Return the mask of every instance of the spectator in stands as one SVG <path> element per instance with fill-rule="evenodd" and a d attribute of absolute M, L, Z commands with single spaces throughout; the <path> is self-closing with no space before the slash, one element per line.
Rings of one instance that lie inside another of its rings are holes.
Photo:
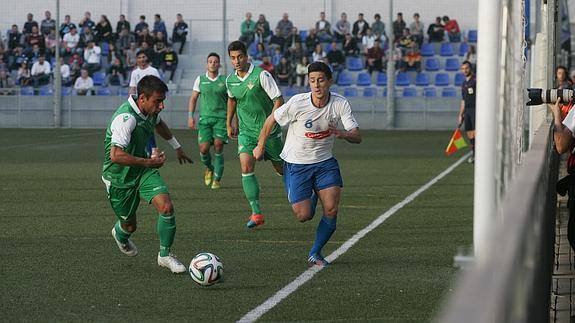
<path fill-rule="evenodd" d="M 167 40 L 161 32 L 157 32 L 153 47 L 154 53 L 154 60 L 152 65 L 155 66 L 161 66 L 161 62 L 162 56 L 166 51 L 168 45 Z"/>
<path fill-rule="evenodd" d="M 138 52 L 144 52 L 146 55 L 150 64 L 155 68 L 157 68 L 157 64 L 156 66 L 154 66 L 154 62 L 156 61 L 155 57 L 155 53 L 153 49 L 154 48 L 151 48 L 147 42 L 143 42 Z"/>
<path fill-rule="evenodd" d="M 29 68 L 26 60 L 23 60 L 18 70 L 17 77 L 18 77 L 17 81 L 20 86 L 28 86 L 32 85 L 32 81 L 31 72 Z"/>
<path fill-rule="evenodd" d="M 303 48 L 301 43 L 297 42 L 299 43 L 295 43 L 295 46 L 290 48 L 289 49 L 286 53 L 286 57 L 288 57 L 289 61 L 292 62 L 296 62 L 300 61 L 301 57 L 306 56 L 306 54 Z"/>
<path fill-rule="evenodd" d="M 123 53 L 130 48 L 130 44 L 136 42 L 135 36 L 131 33 L 130 32 L 128 28 L 123 28 L 118 37 L 118 39 L 116 43 L 116 47 L 122 51 Z"/>
<path fill-rule="evenodd" d="M 406 28 L 405 28 L 403 32 L 403 35 L 398 39 L 396 39 L 399 48 L 401 48 L 404 53 L 408 51 L 408 49 L 412 47 L 417 46 L 417 44 L 414 37 L 410 34 L 410 29 Z"/>
<path fill-rule="evenodd" d="M 65 15 L 64 20 L 65 21 L 61 23 L 59 31 L 60 37 L 64 37 L 66 34 L 70 32 L 72 28 L 76 29 L 76 25 L 72 22 L 71 23 L 71 19 L 70 15 Z"/>
<path fill-rule="evenodd" d="M 308 56 L 303 56 L 296 66 L 296 85 L 298 86 L 302 86 L 306 84 L 307 84 L 307 78 L 309 61 L 307 57 Z"/>
<path fill-rule="evenodd" d="M 289 36 L 291 31 L 294 26 L 292 22 L 289 19 L 289 17 L 287 13 L 283 13 L 282 18 L 277 24 L 276 29 L 277 31 L 279 28 L 279 32 L 286 40 Z"/>
<path fill-rule="evenodd" d="M 460 42 L 461 40 L 461 35 L 459 26 L 456 20 L 455 19 L 451 19 L 447 16 L 443 16 L 442 20 L 443 20 L 445 30 L 447 31 L 448 37 L 450 42 Z"/>
<path fill-rule="evenodd" d="M 80 44 L 80 36 L 77 32 L 76 26 L 73 26 L 68 33 L 64 35 L 63 39 L 63 43 L 61 46 L 61 54 L 64 56 L 71 56 L 75 53 L 83 53 L 83 49 L 79 46 Z"/>
<path fill-rule="evenodd" d="M 402 64 L 403 55 L 403 51 L 398 47 L 395 47 L 392 51 L 391 48 L 389 48 L 386 56 L 394 62 L 395 62 L 395 69 L 397 70 L 401 70 Z"/>
<path fill-rule="evenodd" d="M 46 52 L 49 57 L 55 57 L 55 53 L 56 47 L 57 38 L 55 29 L 50 29 L 50 34 L 46 35 L 44 40 L 45 44 Z"/>
<path fill-rule="evenodd" d="M 274 73 L 274 67 L 272 63 L 271 62 L 271 58 L 268 56 L 264 56 L 262 62 L 259 66 L 268 72 L 273 75 Z"/>
<path fill-rule="evenodd" d="M 60 65 L 60 70 L 61 80 L 62 86 L 69 86 L 71 83 L 71 73 L 70 66 L 65 62 L 63 57 L 59 57 Z"/>
<path fill-rule="evenodd" d="M 80 30 L 80 46 L 82 47 L 86 47 L 89 42 L 91 42 L 95 41 L 94 35 L 92 29 L 88 26 L 84 26 L 83 29 Z"/>
<path fill-rule="evenodd" d="M 51 18 L 51 12 L 49 11 L 45 11 L 45 19 L 41 21 L 40 28 L 41 34 L 45 36 L 49 35 L 51 30 L 57 31 L 56 30 L 56 22 L 55 20 Z"/>
<path fill-rule="evenodd" d="M 20 67 L 23 62 L 27 62 L 28 58 L 23 49 L 22 46 L 18 44 L 14 50 L 13 50 L 11 58 L 9 62 L 10 68 L 12 70 L 20 68 Z"/>
<path fill-rule="evenodd" d="M 342 50 L 339 49 L 337 42 L 333 41 L 331 44 L 331 50 L 327 53 L 326 58 L 326 63 L 331 67 L 334 81 L 335 79 L 336 81 L 339 75 L 345 68 L 345 56 Z"/>
<path fill-rule="evenodd" d="M 477 62 L 477 57 L 476 48 L 474 45 L 470 45 L 468 50 L 465 56 L 465 60 L 469 61 L 471 65 L 472 71 L 474 73 L 475 73 Z"/>
<path fill-rule="evenodd" d="M 320 12 L 320 20 L 317 21 L 315 25 L 315 29 L 319 38 L 321 42 L 329 42 L 333 39 L 331 28 L 331 24 L 326 20 L 326 16 L 324 11 Z"/>
<path fill-rule="evenodd" d="M 28 57 L 28 61 L 33 62 L 33 63 L 38 61 L 40 57 L 41 56 L 45 58 L 47 58 L 45 55 L 44 50 L 40 49 L 39 45 L 38 44 L 34 44 L 36 45 L 33 45 L 32 49 L 28 51 L 27 55 Z"/>
<path fill-rule="evenodd" d="M 308 56 L 311 56 L 316 45 L 320 43 L 321 41 L 314 28 L 310 28 L 308 32 L 308 35 L 305 40 L 306 50 Z"/>
<path fill-rule="evenodd" d="M 256 48 L 256 50 L 253 56 L 252 57 L 252 61 L 254 65 L 259 66 L 263 60 L 264 55 L 265 56 L 269 56 L 270 54 L 265 48 L 264 44 L 262 43 L 257 43 Z"/>
<path fill-rule="evenodd" d="M 129 87 L 129 94 L 133 95 L 137 93 L 137 85 L 140 80 L 144 77 L 148 75 L 153 75 L 159 78 L 161 78 L 159 73 L 157 69 L 151 66 L 150 65 L 150 60 L 145 51 L 142 50 L 138 52 L 137 59 L 137 67 L 132 72 L 130 76 Z"/>
<path fill-rule="evenodd" d="M 574 85 L 574 91 L 575 89 L 575 69 L 573 70 L 571 70 L 570 77 L 571 81 Z"/>
<path fill-rule="evenodd" d="M 173 46 L 178 46 L 173 49 L 181 55 L 183 51 L 187 38 L 188 32 L 189 32 L 187 23 L 185 23 L 182 16 L 179 12 L 176 16 L 176 21 L 174 24 L 172 35 L 172 42 Z"/>
<path fill-rule="evenodd" d="M 437 42 L 442 42 L 444 38 L 444 36 L 445 30 L 443 25 L 441 22 L 441 17 L 436 17 L 435 23 L 430 24 L 428 28 L 427 33 L 429 37 L 429 41 L 430 43 Z"/>
<path fill-rule="evenodd" d="M 371 76 L 374 71 L 381 72 L 384 70 L 385 62 L 385 57 L 384 52 L 381 46 L 381 40 L 376 40 L 373 47 L 367 51 L 366 60 L 366 67 Z"/>
<path fill-rule="evenodd" d="M 281 48 L 279 49 L 283 52 L 284 51 L 284 47 L 286 40 L 282 35 L 279 29 L 280 28 L 275 28 L 275 33 L 271 36 L 269 44 L 270 49 Z"/>
<path fill-rule="evenodd" d="M 138 50 L 135 42 L 131 42 L 133 43 L 130 43 L 130 47 L 125 53 L 125 66 L 127 71 L 129 72 L 133 70 L 136 66 L 137 62 L 137 58 Z"/>
<path fill-rule="evenodd" d="M 252 15 L 250 11 L 245 14 L 245 19 L 241 24 L 241 34 L 239 38 L 239 40 L 246 44 L 246 47 L 250 48 L 249 47 L 254 40 L 255 36 L 255 32 L 256 24 L 252 19 Z"/>
<path fill-rule="evenodd" d="M 156 36 L 158 32 L 161 32 L 166 40 L 168 39 L 167 32 L 167 30 L 164 22 L 161 18 L 160 14 L 155 14 L 154 17 L 154 25 L 152 30 L 152 34 Z"/>
<path fill-rule="evenodd" d="M 554 87 L 558 89 L 571 89 L 573 88 L 573 84 L 571 80 L 569 79 L 568 75 L 568 71 L 566 67 L 564 66 L 557 66 L 555 70 L 555 78 Z"/>
<path fill-rule="evenodd" d="M 126 28 L 128 31 L 129 33 L 131 29 L 131 27 L 130 22 L 126 20 L 126 18 L 124 14 L 120 14 L 119 19 L 116 26 L 116 33 L 119 34 Z"/>
<path fill-rule="evenodd" d="M 402 61 L 403 63 L 401 67 L 401 71 L 413 71 L 420 72 L 421 70 L 421 62 L 422 58 L 417 46 L 411 46 L 407 51 L 407 53 L 403 56 Z"/>
<path fill-rule="evenodd" d="M 349 33 L 345 35 L 345 38 L 343 44 L 343 49 L 345 56 L 358 56 L 359 54 L 359 48 L 355 39 Z"/>
<path fill-rule="evenodd" d="M 344 40 L 346 34 L 352 33 L 351 32 L 351 26 L 349 22 L 347 20 L 347 15 L 344 11 L 340 16 L 341 18 L 335 25 L 333 31 L 335 36 L 337 40 L 342 41 Z"/>
<path fill-rule="evenodd" d="M 146 18 L 145 15 L 140 15 L 139 19 L 140 19 L 138 24 L 135 27 L 135 32 L 138 38 L 144 29 L 148 29 L 149 27 L 146 21 L 145 22 Z"/>
<path fill-rule="evenodd" d="M 106 79 L 104 83 L 104 86 L 114 85 L 127 86 L 125 79 L 125 71 L 119 58 L 115 58 L 112 63 L 109 67 L 107 71 Z"/>
<path fill-rule="evenodd" d="M 271 55 L 270 60 L 272 65 L 275 66 L 279 64 L 282 57 L 284 57 L 284 53 L 279 49 L 281 48 L 275 47 Z"/>
<path fill-rule="evenodd" d="M 32 33 L 32 28 L 34 27 L 38 28 L 38 23 L 33 19 L 33 15 L 32 13 L 28 13 L 27 16 L 27 20 L 24 24 L 22 31 L 24 35 L 28 35 L 28 34 Z"/>
<path fill-rule="evenodd" d="M 46 62 L 44 55 L 40 55 L 37 62 L 34 63 L 31 70 L 31 74 L 32 80 L 34 87 L 37 87 L 42 85 L 49 84 L 50 80 L 51 67 L 49 62 Z"/>
<path fill-rule="evenodd" d="M 74 53 L 70 59 L 69 58 L 70 74 L 71 80 L 76 81 L 74 80 L 80 76 L 80 72 L 84 63 L 82 57 L 79 53 Z"/>
<path fill-rule="evenodd" d="M 312 55 L 312 63 L 315 62 L 320 61 L 324 62 L 326 57 L 326 54 L 321 44 L 317 44 Z"/>
<path fill-rule="evenodd" d="M 6 69 L 1 69 L 0 72 L 0 95 L 8 95 L 13 94 L 15 83 L 14 81 Z"/>
<path fill-rule="evenodd" d="M 289 33 L 284 47 L 286 51 L 287 51 L 292 48 L 294 48 L 296 43 L 301 43 L 302 41 L 298 31 L 297 27 L 292 27 L 292 29 L 290 33 Z"/>
<path fill-rule="evenodd" d="M 406 28 L 406 24 L 403 18 L 403 13 L 399 12 L 396 19 L 393 23 L 393 31 L 396 42 L 398 38 L 400 38 L 403 34 L 404 29 Z"/>
<path fill-rule="evenodd" d="M 91 20 L 91 13 L 88 11 L 86 11 L 83 18 L 81 20 L 78 25 L 82 34 L 86 32 L 87 29 L 89 29 L 91 33 L 92 31 L 95 27 L 95 22 Z"/>
<path fill-rule="evenodd" d="M 368 27 L 369 29 L 369 24 L 365 21 L 363 13 L 359 13 L 357 21 L 354 22 L 352 29 L 352 35 L 357 39 L 355 40 L 360 41 L 364 38 L 363 37 L 367 32 Z M 336 79 L 335 76 L 334 79 Z"/>
<path fill-rule="evenodd" d="M 420 48 L 423 42 L 424 32 L 424 23 L 420 21 L 420 15 L 416 12 L 413 16 L 413 21 L 410 25 L 410 32 L 413 36 L 415 40 L 418 45 Z"/>
<path fill-rule="evenodd" d="M 387 36 L 385 30 L 385 24 L 381 21 L 381 17 L 379 13 L 374 14 L 374 21 L 371 26 L 373 34 L 375 35 L 376 39 L 380 40 L 382 43 L 386 42 Z"/>
<path fill-rule="evenodd" d="M 29 51 L 33 48 L 34 45 L 38 45 L 41 49 L 45 49 L 45 42 L 44 38 L 39 32 L 38 27 L 34 26 L 33 26 L 31 31 L 28 35 L 27 33 L 25 40 L 26 50 Z"/>
<path fill-rule="evenodd" d="M 270 39 L 271 35 L 271 29 L 268 21 L 266 20 L 265 15 L 261 14 L 260 14 L 257 22 L 256 23 L 255 36 L 258 42 L 263 43 L 268 43 Z"/>
<path fill-rule="evenodd" d="M 277 64 L 274 68 L 275 75 L 278 83 L 278 85 L 286 86 L 292 86 L 294 82 L 293 77 L 293 67 L 289 61 L 286 57 L 282 57 L 279 64 Z"/>
<path fill-rule="evenodd" d="M 13 56 L 14 50 L 16 47 L 21 45 L 22 38 L 22 34 L 19 32 L 18 27 L 15 23 L 7 33 L 7 47 L 10 56 Z"/>
<path fill-rule="evenodd" d="M 8 66 L 9 67 L 7 63 L 7 59 L 5 54 L 0 52 L 0 69 L 4 69 L 8 70 Z"/>
<path fill-rule="evenodd" d="M 82 96 L 91 95 L 93 94 L 94 86 L 93 80 L 89 75 L 89 74 L 88 70 L 82 68 L 81 72 L 80 77 L 77 78 L 74 85 L 74 91 L 75 89 L 77 95 Z"/>
<path fill-rule="evenodd" d="M 95 33 L 96 41 L 99 43 L 103 42 L 110 43 L 112 42 L 113 38 L 113 32 L 111 24 L 106 15 L 101 15 L 100 20 L 96 26 L 95 27 Z"/>
<path fill-rule="evenodd" d="M 369 49 L 373 48 L 375 44 L 376 38 L 374 34 L 373 33 L 371 28 L 368 28 L 365 35 L 362 38 L 362 47 L 363 51 L 362 53 L 366 55 Z"/>
<path fill-rule="evenodd" d="M 123 54 L 122 56 L 122 51 L 115 46 L 114 43 L 110 43 L 109 46 L 108 51 L 108 55 L 106 56 L 102 59 L 105 64 L 106 69 L 108 67 L 112 64 L 115 59 L 118 58 L 122 63 Z"/>
<path fill-rule="evenodd" d="M 101 64 L 101 48 L 96 45 L 94 41 L 90 41 L 87 46 L 84 50 L 84 68 L 88 70 L 91 75 L 95 72 L 101 68 L 100 62 Z"/>
<path fill-rule="evenodd" d="M 142 43 L 144 43 L 144 42 L 148 44 L 148 46 L 153 45 L 155 41 L 153 36 L 149 33 L 149 29 L 144 27 L 138 35 L 137 38 L 138 47 L 143 47 Z"/>
<path fill-rule="evenodd" d="M 161 60 L 161 69 L 164 74 L 165 79 L 168 79 L 168 82 L 171 83 L 173 82 L 173 78 L 178 65 L 178 57 L 177 53 L 173 50 L 172 46 L 168 44 L 166 48 L 166 51 L 162 53 Z"/>

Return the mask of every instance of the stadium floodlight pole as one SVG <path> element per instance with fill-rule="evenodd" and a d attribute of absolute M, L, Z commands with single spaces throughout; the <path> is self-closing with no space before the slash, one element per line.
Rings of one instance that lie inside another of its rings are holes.
<path fill-rule="evenodd" d="M 492 224 L 496 222 L 497 210 L 496 202 L 497 198 L 496 168 L 497 152 L 497 132 L 500 96 L 499 90 L 500 60 L 499 56 L 500 46 L 501 4 L 499 0 L 483 0 L 478 2 L 478 47 L 477 59 L 478 65 L 476 107 L 476 149 L 474 184 L 474 233 L 473 237 L 475 265 L 479 266 L 485 263 L 489 235 L 492 229 Z"/>
<path fill-rule="evenodd" d="M 61 125 L 61 77 L 60 54 L 60 39 L 58 30 L 60 23 L 59 17 L 60 13 L 60 0 L 56 0 L 56 8 L 55 12 L 56 18 L 56 34 L 55 57 L 55 63 L 53 69 L 54 84 L 53 95 L 54 104 L 53 109 L 53 113 L 54 127 L 58 129 Z"/>
<path fill-rule="evenodd" d="M 393 29 L 393 0 L 389 0 L 389 20 L 388 24 L 389 28 L 388 44 L 389 52 L 387 66 L 387 79 L 388 77 L 387 86 L 387 128 L 392 129 L 395 127 L 394 119 L 395 105 L 395 61 L 393 60 L 395 48 L 395 39 Z"/>

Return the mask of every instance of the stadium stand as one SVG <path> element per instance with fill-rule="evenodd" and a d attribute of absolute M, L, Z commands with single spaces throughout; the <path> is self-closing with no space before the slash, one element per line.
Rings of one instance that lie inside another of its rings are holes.
<path fill-rule="evenodd" d="M 435 76 L 435 80 L 434 85 L 437 86 L 448 86 L 449 84 L 449 74 L 445 73 L 437 73 Z"/>
<path fill-rule="evenodd" d="M 407 87 L 403 89 L 403 97 L 417 97 L 417 89 L 412 87 Z"/>
<path fill-rule="evenodd" d="M 436 88 L 432 87 L 427 87 L 429 88 L 424 88 L 423 93 L 424 97 L 436 97 L 437 95 Z"/>
<path fill-rule="evenodd" d="M 447 58 L 445 64 L 445 70 L 448 71 L 455 71 L 459 70 L 460 65 L 459 60 L 458 58 Z"/>
<path fill-rule="evenodd" d="M 410 74 L 401 72 L 396 75 L 396 86 L 409 86 L 411 82 L 411 80 L 409 75 Z"/>
<path fill-rule="evenodd" d="M 424 73 L 419 73 L 416 75 L 415 84 L 417 86 L 428 86 L 429 84 L 429 78 L 428 74 Z"/>
<path fill-rule="evenodd" d="M 470 30 L 469 29 L 467 38 L 468 42 L 473 43 L 477 43 L 477 39 L 478 33 L 477 35 L 477 30 Z"/>
<path fill-rule="evenodd" d="M 373 87 L 367 87 L 363 89 L 363 96 L 366 97 L 375 97 L 377 94 L 377 89 Z"/>
<path fill-rule="evenodd" d="M 442 43 L 440 49 L 440 56 L 448 57 L 454 55 L 454 51 L 453 47 L 451 43 Z"/>
<path fill-rule="evenodd" d="M 359 86 L 370 86 L 371 84 L 371 76 L 366 72 L 362 72 L 357 75 L 357 80 L 356 84 Z"/>
<path fill-rule="evenodd" d="M 376 77 L 376 85 L 379 86 L 387 86 L 387 80 L 388 82 L 387 74 L 384 72 L 379 72 Z"/>
<path fill-rule="evenodd" d="M 446 88 L 443 88 L 442 91 L 442 97 L 457 97 L 457 90 L 455 88 L 451 88 L 450 87 Z"/>
<path fill-rule="evenodd" d="M 436 58 L 428 58 L 427 60 L 426 58 L 424 65 L 424 69 L 427 71 L 439 71 L 440 67 L 440 64 L 438 59 Z"/>

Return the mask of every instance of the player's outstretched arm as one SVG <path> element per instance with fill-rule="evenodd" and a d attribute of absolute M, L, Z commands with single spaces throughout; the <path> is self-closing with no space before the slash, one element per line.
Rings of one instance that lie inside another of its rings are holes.
<path fill-rule="evenodd" d="M 126 152 L 121 148 L 116 146 L 112 146 L 110 152 L 110 158 L 113 163 L 125 166 L 137 167 L 158 168 L 162 166 L 165 162 L 165 155 L 161 154 L 158 156 L 151 158 L 146 158 L 136 157 Z"/>
<path fill-rule="evenodd" d="M 228 136 L 229 137 L 234 139 L 237 138 L 237 122 L 238 121 L 234 122 L 234 118 L 236 113 L 237 101 L 233 98 L 228 97 L 227 108 L 226 124 L 227 128 Z"/>
<path fill-rule="evenodd" d="M 188 127 L 192 129 L 196 128 L 195 122 L 194 115 L 196 108 L 198 99 L 201 92 L 193 91 L 188 104 Z"/>
<path fill-rule="evenodd" d="M 265 143 L 271 132 L 274 128 L 276 124 L 276 121 L 272 112 L 267 118 L 260 132 L 257 146 L 253 149 L 253 155 L 256 160 L 260 160 L 264 157 L 265 149 Z"/>
<path fill-rule="evenodd" d="M 162 119 L 155 127 L 156 132 L 163 138 L 168 141 L 168 142 L 176 152 L 178 160 L 180 164 L 187 163 L 193 163 L 192 159 L 188 157 L 183 149 L 179 143 L 173 135 L 168 127 Z"/>

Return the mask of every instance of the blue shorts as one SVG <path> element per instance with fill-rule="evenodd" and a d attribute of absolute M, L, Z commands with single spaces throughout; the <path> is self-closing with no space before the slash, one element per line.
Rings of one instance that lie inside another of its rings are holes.
<path fill-rule="evenodd" d="M 310 164 L 295 164 L 284 162 L 284 182 L 289 202 L 292 204 L 311 198 L 313 190 L 319 191 L 327 188 L 336 186 L 343 187 L 343 182 L 337 160 L 333 157 L 329 159 L 318 163 Z"/>

